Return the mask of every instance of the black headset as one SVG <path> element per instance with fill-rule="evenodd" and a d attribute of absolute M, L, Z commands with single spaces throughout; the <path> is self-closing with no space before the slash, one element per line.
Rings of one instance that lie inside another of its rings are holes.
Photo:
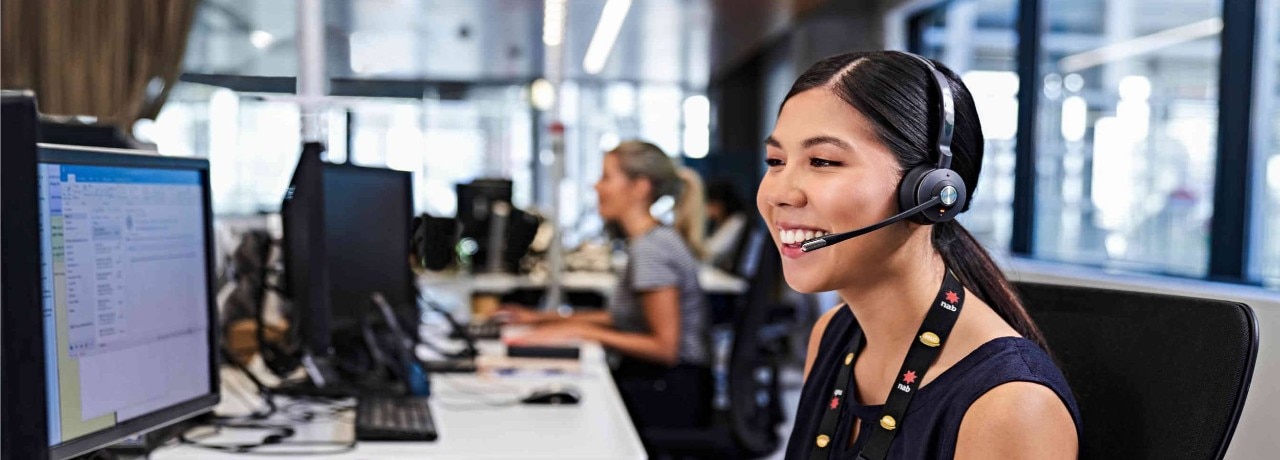
<path fill-rule="evenodd" d="M 927 59 L 911 53 L 900 53 L 919 61 L 927 68 L 934 95 L 940 107 L 932 150 L 937 162 L 932 164 L 926 163 L 915 167 L 905 174 L 898 188 L 898 201 L 900 213 L 870 226 L 848 232 L 813 238 L 802 243 L 802 251 L 808 252 L 866 234 L 905 219 L 924 225 L 930 225 L 951 220 L 964 209 L 967 199 L 967 191 L 963 179 L 950 168 L 952 160 L 951 143 L 955 126 L 955 102 L 948 78 Z"/>
<path fill-rule="evenodd" d="M 941 107 L 934 136 L 933 153 L 936 158 L 936 164 L 923 164 L 915 167 L 904 176 L 898 190 L 898 201 L 901 212 L 910 210 L 937 197 L 941 199 L 940 206 L 926 208 L 909 216 L 912 221 L 927 225 L 952 220 L 964 208 L 967 198 L 967 191 L 962 178 L 950 168 L 952 160 L 951 142 L 954 134 L 955 122 L 954 98 L 948 79 L 928 60 L 915 54 L 903 53 L 922 62 L 929 72 L 936 99 Z"/>

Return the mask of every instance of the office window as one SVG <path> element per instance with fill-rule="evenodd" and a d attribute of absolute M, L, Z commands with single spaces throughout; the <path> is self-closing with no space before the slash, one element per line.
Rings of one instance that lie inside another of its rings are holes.
<path fill-rule="evenodd" d="M 278 209 L 300 150 L 300 124 L 297 105 L 292 102 L 245 96 L 228 89 L 180 82 L 154 123 L 144 121 L 134 126 L 134 134 L 141 140 L 155 143 L 160 154 L 209 159 L 213 210 L 219 214 L 250 214 Z"/>
<path fill-rule="evenodd" d="M 351 162 L 356 165 L 385 167 L 413 172 L 415 210 L 439 216 L 453 216 L 456 211 L 455 185 L 484 177 L 513 179 L 513 203 L 526 210 L 532 201 L 532 119 L 519 85 L 470 88 L 464 97 L 444 99 L 437 97 L 417 99 L 363 98 L 350 102 L 352 147 Z"/>
<path fill-rule="evenodd" d="M 1259 140 L 1254 147 L 1256 153 L 1251 168 L 1255 169 L 1254 180 L 1254 205 L 1251 216 L 1254 222 L 1250 259 L 1250 279 L 1261 280 L 1266 287 L 1280 290 L 1280 238 L 1273 237 L 1280 234 L 1280 0 L 1265 0 L 1260 2 L 1257 43 L 1259 47 L 1256 60 L 1254 110 L 1258 117 L 1253 126 L 1255 138 Z"/>
<path fill-rule="evenodd" d="M 984 131 L 984 153 L 982 169 L 974 199 L 969 211 L 958 218 L 980 242 L 992 250 L 1008 251 L 1012 227 L 1012 206 L 1014 186 L 1015 140 L 1017 129 L 1017 34 L 1016 30 L 1017 2 L 1013 0 L 965 0 L 950 2 L 914 17 L 911 26 L 914 52 L 942 62 L 962 77 L 974 97 Z"/>
<path fill-rule="evenodd" d="M 532 203 L 532 117 L 518 85 L 472 88 L 463 99 L 423 99 L 334 97 L 324 115 L 327 127 L 326 160 L 414 172 L 415 211 L 452 217 L 456 206 L 454 184 L 480 177 L 501 177 L 514 179 L 513 202 L 522 209 Z M 301 148 L 300 112 L 297 103 L 285 95 L 245 94 L 222 88 L 180 82 L 155 122 L 141 121 L 133 132 L 142 141 L 155 143 L 162 154 L 206 158 L 210 161 L 213 210 L 220 215 L 278 211 Z"/>
<path fill-rule="evenodd" d="M 1035 148 L 1037 179 L 1034 251 L 1041 258 L 1188 276 L 1205 276 L 1216 155 L 1219 36 L 1222 28 L 1220 0 L 1045 0 L 1042 7 L 1043 33 L 1041 37 L 1037 139 Z"/>

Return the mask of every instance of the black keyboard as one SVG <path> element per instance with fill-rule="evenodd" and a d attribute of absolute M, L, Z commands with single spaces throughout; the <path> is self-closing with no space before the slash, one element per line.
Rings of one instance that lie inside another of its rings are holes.
<path fill-rule="evenodd" d="M 475 373 L 478 369 L 474 360 L 468 359 L 451 359 L 449 360 L 432 360 L 422 361 L 424 370 L 428 373 Z"/>
<path fill-rule="evenodd" d="M 356 419 L 356 440 L 373 441 L 435 441 L 438 435 L 428 404 L 428 399 L 423 397 L 393 396 L 362 396 L 358 399 Z"/>
<path fill-rule="evenodd" d="M 465 326 L 470 336 L 478 340 L 493 340 L 500 339 L 501 331 L 501 324 L 496 322 L 486 322 L 482 323 L 472 323 Z M 456 332 L 451 334 L 451 338 L 458 339 L 462 339 Z"/>

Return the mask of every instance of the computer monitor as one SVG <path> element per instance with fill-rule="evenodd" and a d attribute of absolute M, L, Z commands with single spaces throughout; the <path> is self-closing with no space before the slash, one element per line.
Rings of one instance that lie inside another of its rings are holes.
<path fill-rule="evenodd" d="M 473 268 L 478 271 L 518 272 L 520 259 L 527 253 L 541 221 L 538 217 L 515 208 L 512 204 L 513 182 L 507 179 L 476 179 L 469 183 L 456 185 L 457 201 L 457 218 L 462 227 L 462 237 L 474 240 L 477 244 L 477 251 L 471 256 Z"/>
<path fill-rule="evenodd" d="M 493 219 L 495 208 L 499 203 L 511 209 L 513 182 L 505 179 L 475 179 L 468 184 L 456 184 L 457 208 L 456 217 L 462 228 L 461 238 L 468 238 L 477 243 L 475 252 L 471 256 L 471 264 L 476 271 L 495 271 L 501 267 L 490 266 L 495 262 L 501 262 L 501 257 L 496 261 L 491 258 L 491 247 L 496 243 L 501 246 L 504 235 L 493 235 L 491 231 L 494 224 L 505 225 L 504 221 Z"/>
<path fill-rule="evenodd" d="M 325 163 L 319 159 L 320 145 L 309 144 L 303 151 L 282 206 L 286 290 L 294 300 L 295 315 L 302 325 L 301 336 L 310 353 L 316 356 L 327 356 L 334 352 L 333 336 L 336 332 L 356 330 L 371 309 L 370 294 L 381 293 L 406 324 L 417 324 L 416 289 L 410 262 L 410 246 L 412 219 L 412 178 L 410 173 L 388 169 Z"/>
<path fill-rule="evenodd" d="M 511 204 L 513 194 L 513 182 L 507 179 L 483 178 L 464 184 L 459 183 L 455 187 L 457 199 L 457 217 L 464 228 L 464 236 L 480 235 L 487 231 L 488 219 L 492 211 L 492 203 L 501 201 Z"/>
<path fill-rule="evenodd" d="M 41 356 L 43 343 L 40 273 L 40 264 L 36 177 L 38 124 L 35 98 L 29 93 L 5 91 L 0 94 L 0 171 L 0 198 L 3 214 L 0 218 L 0 251 L 5 255 L 0 270 L 0 283 L 3 293 L 0 297 L 0 460 L 45 459 L 48 451 L 44 397 L 44 360 L 31 358 Z"/>
<path fill-rule="evenodd" d="M 141 155 L 131 151 L 40 144 L 38 170 L 41 264 L 49 456 L 55 460 L 65 459 L 98 449 L 132 435 L 145 432 L 206 412 L 218 403 L 217 346 L 208 165 L 207 161 Z"/>

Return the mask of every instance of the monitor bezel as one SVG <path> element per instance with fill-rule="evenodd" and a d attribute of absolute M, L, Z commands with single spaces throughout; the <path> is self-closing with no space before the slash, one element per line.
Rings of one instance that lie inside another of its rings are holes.
<path fill-rule="evenodd" d="M 0 336 L 0 359 L 3 365 L 0 419 L 3 425 L 0 435 L 0 459 L 46 460 L 48 454 L 44 359 L 31 359 L 32 354 L 43 355 L 43 327 L 30 327 L 43 321 L 40 275 L 40 231 L 34 223 L 39 221 L 36 170 L 37 143 L 40 133 L 36 98 L 31 92 L 3 90 L 0 94 L 3 104 L 3 125 L 0 129 L 2 141 L 0 193 L 4 200 L 2 233 L 4 261 L 2 273 L 3 293 L 0 297 L 3 332 Z"/>
<path fill-rule="evenodd" d="M 105 447 L 131 436 L 161 428 L 195 417 L 210 410 L 220 402 L 219 344 L 215 284 L 211 196 L 209 165 L 206 160 L 158 156 L 144 151 L 38 143 L 37 148 L 37 165 L 46 163 L 158 169 L 193 170 L 199 172 L 202 194 L 205 247 L 208 333 L 209 393 L 146 414 L 105 429 L 83 435 L 75 439 L 50 446 L 50 460 L 65 460 Z"/>

